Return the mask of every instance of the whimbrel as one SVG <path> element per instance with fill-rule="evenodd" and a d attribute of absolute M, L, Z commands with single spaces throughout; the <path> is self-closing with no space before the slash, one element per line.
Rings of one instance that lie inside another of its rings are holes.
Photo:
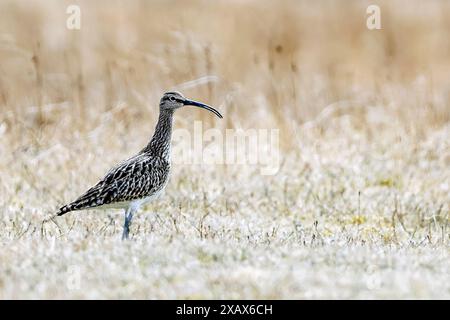
<path fill-rule="evenodd" d="M 134 156 L 120 163 L 109 171 L 97 184 L 88 190 L 76 200 L 60 208 L 56 216 L 60 216 L 71 211 L 93 208 L 107 209 L 112 208 L 124 209 L 125 215 L 122 239 L 128 239 L 131 221 L 135 212 L 144 204 L 154 199 L 163 191 L 167 184 L 170 171 L 171 136 L 174 110 L 184 106 L 196 106 L 210 111 L 222 118 L 221 114 L 213 108 L 205 104 L 187 99 L 181 94 L 177 92 L 166 92 L 161 99 L 159 106 L 160 110 L 159 117 L 154 134 L 147 146 Z"/>

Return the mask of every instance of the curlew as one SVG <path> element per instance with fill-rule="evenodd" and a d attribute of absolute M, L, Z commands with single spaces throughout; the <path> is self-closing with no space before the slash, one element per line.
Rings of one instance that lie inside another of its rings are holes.
<path fill-rule="evenodd" d="M 213 108 L 205 104 L 187 99 L 181 94 L 177 92 L 166 92 L 161 99 L 159 106 L 159 118 L 153 136 L 147 146 L 134 156 L 120 163 L 114 167 L 95 185 L 74 201 L 60 208 L 56 215 L 60 216 L 72 211 L 94 208 L 106 209 L 110 208 L 123 209 L 125 214 L 122 239 L 128 239 L 132 218 L 136 211 L 143 205 L 156 198 L 165 188 L 169 179 L 170 167 L 172 124 L 175 110 L 184 106 L 196 106 L 210 111 L 222 118 L 221 114 Z"/>

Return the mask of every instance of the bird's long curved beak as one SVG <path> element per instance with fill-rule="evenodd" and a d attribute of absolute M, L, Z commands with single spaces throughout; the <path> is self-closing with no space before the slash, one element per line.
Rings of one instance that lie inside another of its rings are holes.
<path fill-rule="evenodd" d="M 215 109 L 210 106 L 207 105 L 202 103 L 191 100 L 185 99 L 187 100 L 184 100 L 183 104 L 186 105 L 194 106 L 208 110 L 212 112 L 218 116 L 219 118 L 223 118 L 223 116 Z"/>

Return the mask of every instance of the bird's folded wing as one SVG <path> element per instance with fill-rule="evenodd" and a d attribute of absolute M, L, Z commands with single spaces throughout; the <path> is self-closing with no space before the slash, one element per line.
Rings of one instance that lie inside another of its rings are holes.
<path fill-rule="evenodd" d="M 63 214 L 70 211 L 95 207 L 118 202 L 129 201 L 147 196 L 152 193 L 152 190 L 159 180 L 155 177 L 155 172 L 159 171 L 155 162 L 147 156 L 137 156 L 121 163 L 107 173 L 105 177 L 94 186 L 87 191 L 75 201 L 61 208 L 58 214 Z"/>

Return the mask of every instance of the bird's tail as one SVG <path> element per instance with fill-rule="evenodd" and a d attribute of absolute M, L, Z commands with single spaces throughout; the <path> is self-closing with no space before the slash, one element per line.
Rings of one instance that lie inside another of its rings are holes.
<path fill-rule="evenodd" d="M 56 213 L 51 214 L 44 218 L 43 223 L 50 221 L 56 222 L 53 219 L 59 216 L 61 216 L 71 211 L 76 210 L 73 206 L 73 204 L 67 204 L 69 205 L 65 205 L 60 208 L 59 209 Z"/>
<path fill-rule="evenodd" d="M 61 216 L 69 212 L 74 210 L 73 205 L 71 204 L 67 205 L 65 205 L 60 208 L 56 213 L 55 216 Z"/>

